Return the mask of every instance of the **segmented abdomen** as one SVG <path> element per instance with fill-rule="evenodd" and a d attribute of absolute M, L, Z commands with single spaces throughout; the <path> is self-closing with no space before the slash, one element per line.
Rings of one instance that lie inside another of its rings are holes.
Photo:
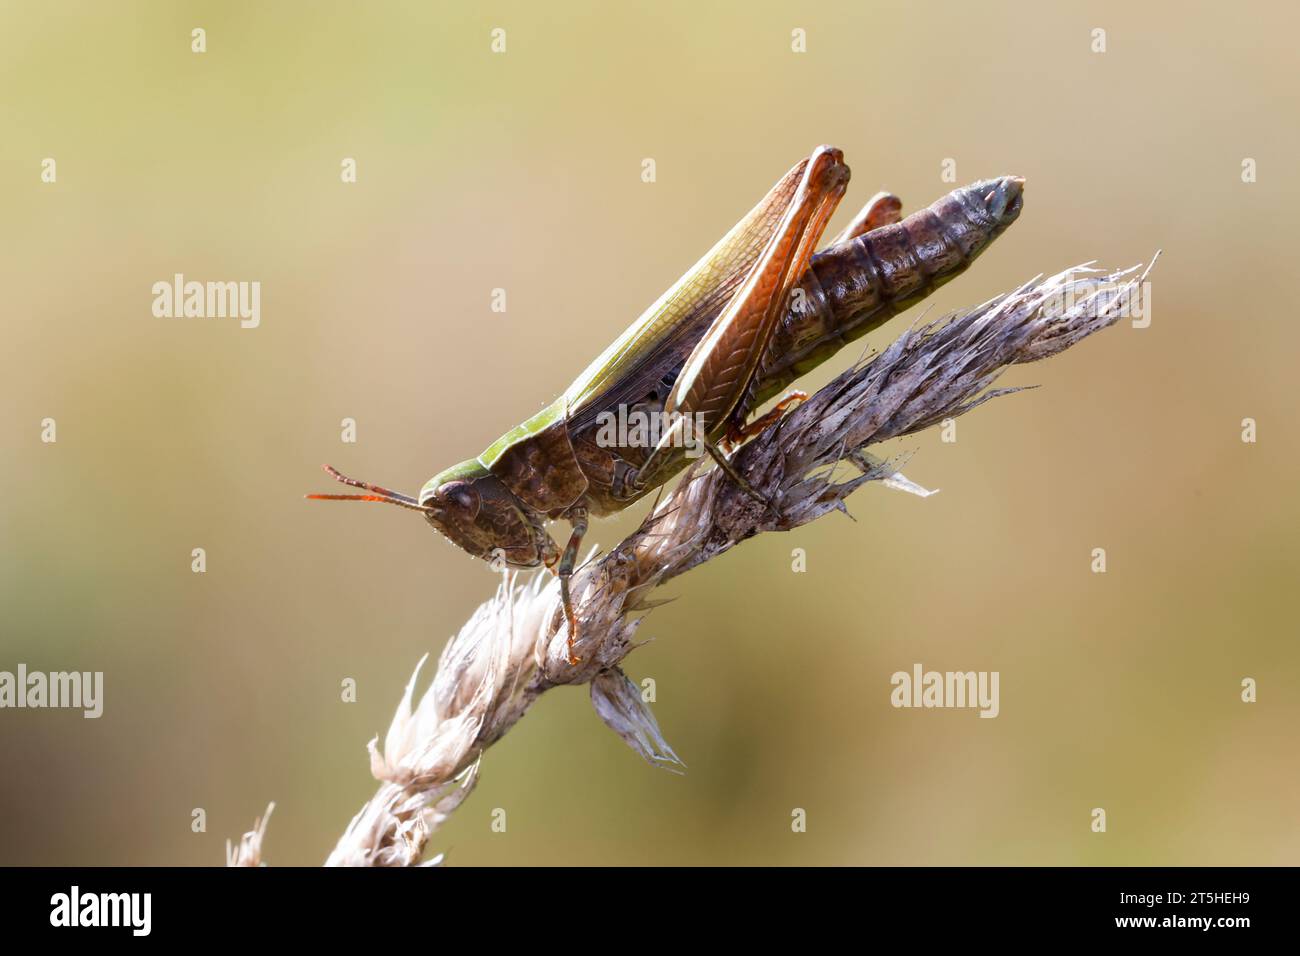
<path fill-rule="evenodd" d="M 792 381 L 821 363 L 845 344 L 873 330 L 965 270 L 984 249 L 1014 221 L 1020 210 L 1020 181 L 1012 176 L 965 186 L 900 221 L 836 245 L 816 255 L 792 297 L 789 311 L 773 334 L 755 387 L 753 407 L 784 389 Z"/>

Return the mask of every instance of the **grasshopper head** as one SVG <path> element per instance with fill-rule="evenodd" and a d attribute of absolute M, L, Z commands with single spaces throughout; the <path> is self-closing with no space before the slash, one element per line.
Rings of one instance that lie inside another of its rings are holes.
<path fill-rule="evenodd" d="M 356 500 L 389 503 L 422 513 L 430 525 L 450 541 L 470 554 L 490 562 L 499 560 L 512 567 L 527 568 L 553 565 L 559 558 L 558 549 L 543 526 L 505 485 L 475 459 L 446 470 L 428 481 L 416 498 L 375 485 L 348 478 L 329 466 L 324 466 L 327 473 L 340 482 L 370 492 L 356 495 L 310 494 L 305 497 L 318 500 Z"/>
<path fill-rule="evenodd" d="M 430 525 L 468 553 L 488 561 L 500 560 L 513 567 L 530 568 L 553 564 L 558 557 L 554 543 L 541 524 L 506 486 L 477 460 L 472 459 L 444 471 L 430 479 L 421 490 L 418 501 Z"/>

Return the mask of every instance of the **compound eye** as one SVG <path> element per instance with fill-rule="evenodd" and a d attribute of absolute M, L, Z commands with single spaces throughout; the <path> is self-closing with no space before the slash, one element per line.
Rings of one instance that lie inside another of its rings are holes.
<path fill-rule="evenodd" d="M 471 520 L 477 517 L 481 504 L 481 498 L 475 489 L 467 482 L 457 481 L 444 486 L 441 490 L 442 497 L 453 507 L 464 514 Z"/>

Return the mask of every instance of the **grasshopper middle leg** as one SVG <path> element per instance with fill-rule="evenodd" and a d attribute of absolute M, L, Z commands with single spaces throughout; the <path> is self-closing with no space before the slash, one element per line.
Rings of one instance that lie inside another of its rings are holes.
<path fill-rule="evenodd" d="M 736 470 L 727 457 L 726 453 L 716 444 L 710 441 L 705 441 L 705 447 L 719 468 L 728 478 L 732 482 L 751 498 L 766 507 L 774 517 L 779 518 L 780 513 L 775 504 L 755 488 Z"/>
<path fill-rule="evenodd" d="M 784 415 L 788 408 L 808 399 L 808 394 L 800 390 L 789 390 L 772 409 L 758 418 L 746 423 L 733 419 L 729 425 L 723 447 L 727 449 L 735 449 L 752 437 L 760 433 Z"/>

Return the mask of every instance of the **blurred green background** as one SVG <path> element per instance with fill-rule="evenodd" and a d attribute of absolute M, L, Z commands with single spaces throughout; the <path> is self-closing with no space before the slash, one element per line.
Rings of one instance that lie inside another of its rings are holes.
<path fill-rule="evenodd" d="M 363 745 L 387 724 L 416 659 L 438 649 L 496 584 L 495 576 L 397 509 L 305 504 L 303 492 L 331 489 L 320 462 L 409 492 L 545 404 L 795 162 L 823 141 L 843 147 L 855 179 L 832 232 L 880 187 L 918 208 L 949 190 L 940 163 L 955 158 L 959 183 L 1010 172 L 1028 177 L 1022 218 L 975 267 L 934 299 L 939 312 L 978 302 L 1035 274 L 1092 259 L 1124 267 L 1166 250 L 1153 278 L 1153 326 L 1121 325 L 1044 364 L 1014 369 L 1001 384 L 1043 384 L 962 418 L 955 445 L 931 431 L 891 449 L 915 451 L 907 475 L 943 493 L 924 501 L 872 486 L 856 495 L 854 515 L 754 541 L 671 585 L 627 671 L 656 679 L 660 725 L 691 771 L 680 779 L 647 767 L 598 721 L 583 688 L 554 691 L 484 760 L 480 788 L 432 841 L 456 863 L 977 864 L 1299 863 L 1295 585 L 1300 562 L 1295 416 L 1296 32 L 1300 18 L 1278 2 L 1226 15 L 1218 5 L 858 3 L 6 3 L 0 21 L 0 206 L 5 210 L 0 669 L 104 670 L 105 716 L 93 722 L 72 711 L 0 711 L 0 864 L 215 864 L 271 799 L 277 802 L 264 853 L 271 864 L 318 864 L 374 787 Z M 937 670 L 1000 670 L 1002 715 L 891 709 L 889 675 L 918 663 Z M 260 280 L 262 325 L 153 318 L 151 285 L 178 272 L 197 280 Z M 596 524 L 589 541 L 612 545 L 641 518 L 643 509 Z M 814 388 L 858 356 L 854 347 L 805 380 Z M 1108 833 L 1089 832 L 1091 808 L 1108 810 Z M 1259 703 L 1239 702 L 1245 676 L 1259 681 Z M 1107 548 L 1109 572 L 1090 573 L 1092 548 Z M 343 157 L 357 158 L 358 183 L 339 181 Z M 507 30 L 507 53 L 490 53 L 491 28 Z M 358 443 L 340 442 L 342 418 L 357 419 Z M 57 184 L 40 182 L 42 158 L 57 159 Z M 870 337 L 879 348 L 910 319 L 902 318 Z M 1242 418 L 1258 420 L 1258 443 L 1240 441 Z M 207 30 L 207 53 L 190 52 L 191 28 Z M 808 573 L 791 573 L 793 547 L 807 549 Z M 190 572 L 193 547 L 207 549 L 207 573 Z M 57 419 L 57 444 L 39 440 L 44 417 Z M 1258 183 L 1241 182 L 1243 158 L 1258 160 Z M 357 703 L 339 701 L 344 677 L 358 681 Z M 792 808 L 807 810 L 807 833 L 791 833 Z M 207 833 L 190 832 L 193 808 L 207 810 Z M 507 833 L 489 829 L 495 807 L 508 810 Z M 792 29 L 807 30 L 807 53 L 791 52 Z M 505 315 L 488 308 L 496 287 L 509 294 Z M 1091 52 L 1093 28 L 1107 30 L 1107 52 Z M 640 181 L 645 157 L 657 161 L 657 183 Z"/>

